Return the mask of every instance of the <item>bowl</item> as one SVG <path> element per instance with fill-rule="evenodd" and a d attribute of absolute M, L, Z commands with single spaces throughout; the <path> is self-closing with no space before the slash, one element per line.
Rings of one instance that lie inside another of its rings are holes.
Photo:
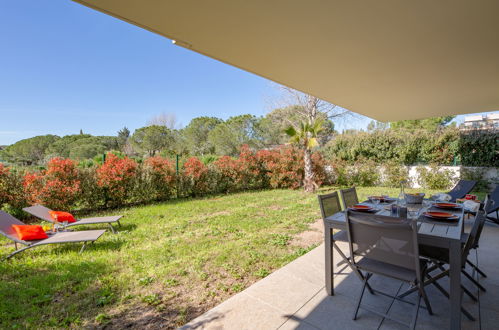
<path fill-rule="evenodd" d="M 421 204 L 424 198 L 425 194 L 426 193 L 406 193 L 405 195 L 405 199 L 407 204 Z"/>

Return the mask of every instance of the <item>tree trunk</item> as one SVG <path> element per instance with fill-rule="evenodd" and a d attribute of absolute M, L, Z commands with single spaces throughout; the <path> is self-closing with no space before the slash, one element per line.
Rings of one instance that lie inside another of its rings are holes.
<path fill-rule="evenodd" d="M 309 192 L 313 193 L 316 189 L 316 185 L 314 181 L 314 176 L 311 152 L 312 151 L 307 148 L 305 148 L 304 153 L 304 188 L 305 192 Z"/>

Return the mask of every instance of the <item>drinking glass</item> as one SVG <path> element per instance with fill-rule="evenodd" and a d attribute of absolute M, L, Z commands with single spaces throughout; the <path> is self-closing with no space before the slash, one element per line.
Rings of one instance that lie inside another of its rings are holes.
<path fill-rule="evenodd" d="M 372 201 L 375 206 L 375 209 L 379 210 L 379 207 L 378 207 L 381 201 L 380 198 L 373 198 Z"/>
<path fill-rule="evenodd" d="M 407 211 L 408 218 L 409 218 L 414 221 L 418 219 L 420 215 L 421 209 L 412 208 L 408 208 Z"/>

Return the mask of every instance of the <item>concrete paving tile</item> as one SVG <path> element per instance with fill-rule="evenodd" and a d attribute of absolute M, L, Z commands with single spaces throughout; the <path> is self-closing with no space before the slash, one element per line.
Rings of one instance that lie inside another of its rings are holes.
<path fill-rule="evenodd" d="M 287 317 L 280 311 L 266 304 L 243 293 L 239 293 L 223 303 L 180 328 L 184 330 L 191 329 L 207 329 L 211 330 L 226 329 L 276 329 L 286 321 Z"/>
<path fill-rule="evenodd" d="M 363 312 L 359 313 L 359 318 L 355 321 L 351 319 L 355 308 L 354 302 L 352 298 L 338 294 L 334 296 L 329 296 L 323 291 L 321 291 L 303 307 L 299 311 L 293 315 L 292 319 L 298 322 L 305 322 L 314 326 L 320 329 L 369 329 L 376 328 L 382 319 L 373 313 Z"/>
<path fill-rule="evenodd" d="M 323 291 L 323 284 L 315 284 L 298 278 L 290 274 L 287 268 L 277 274 L 272 274 L 263 280 L 256 283 L 244 291 L 244 293 L 260 301 L 264 302 L 285 313 L 290 315 L 298 310 L 319 291 Z"/>
<path fill-rule="evenodd" d="M 499 312 L 496 311 L 485 307 L 482 304 L 481 311 L 481 329 L 485 330 L 490 329 L 495 329 L 499 328 Z"/>
<path fill-rule="evenodd" d="M 289 320 L 280 327 L 277 329 L 282 330 L 321 330 L 321 328 L 315 326 L 303 320 L 296 320 L 292 318 L 290 318 Z"/>

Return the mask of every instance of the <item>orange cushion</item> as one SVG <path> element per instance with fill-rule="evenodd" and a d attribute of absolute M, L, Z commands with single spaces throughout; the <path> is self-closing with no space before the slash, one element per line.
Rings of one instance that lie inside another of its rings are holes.
<path fill-rule="evenodd" d="M 19 239 L 27 241 L 32 240 L 37 240 L 49 238 L 48 237 L 41 225 L 12 225 L 13 228 L 16 232 Z"/>
<path fill-rule="evenodd" d="M 57 221 L 58 222 L 63 222 L 67 221 L 69 223 L 77 222 L 73 215 L 67 212 L 59 211 L 49 211 L 49 213 L 53 219 Z"/>

